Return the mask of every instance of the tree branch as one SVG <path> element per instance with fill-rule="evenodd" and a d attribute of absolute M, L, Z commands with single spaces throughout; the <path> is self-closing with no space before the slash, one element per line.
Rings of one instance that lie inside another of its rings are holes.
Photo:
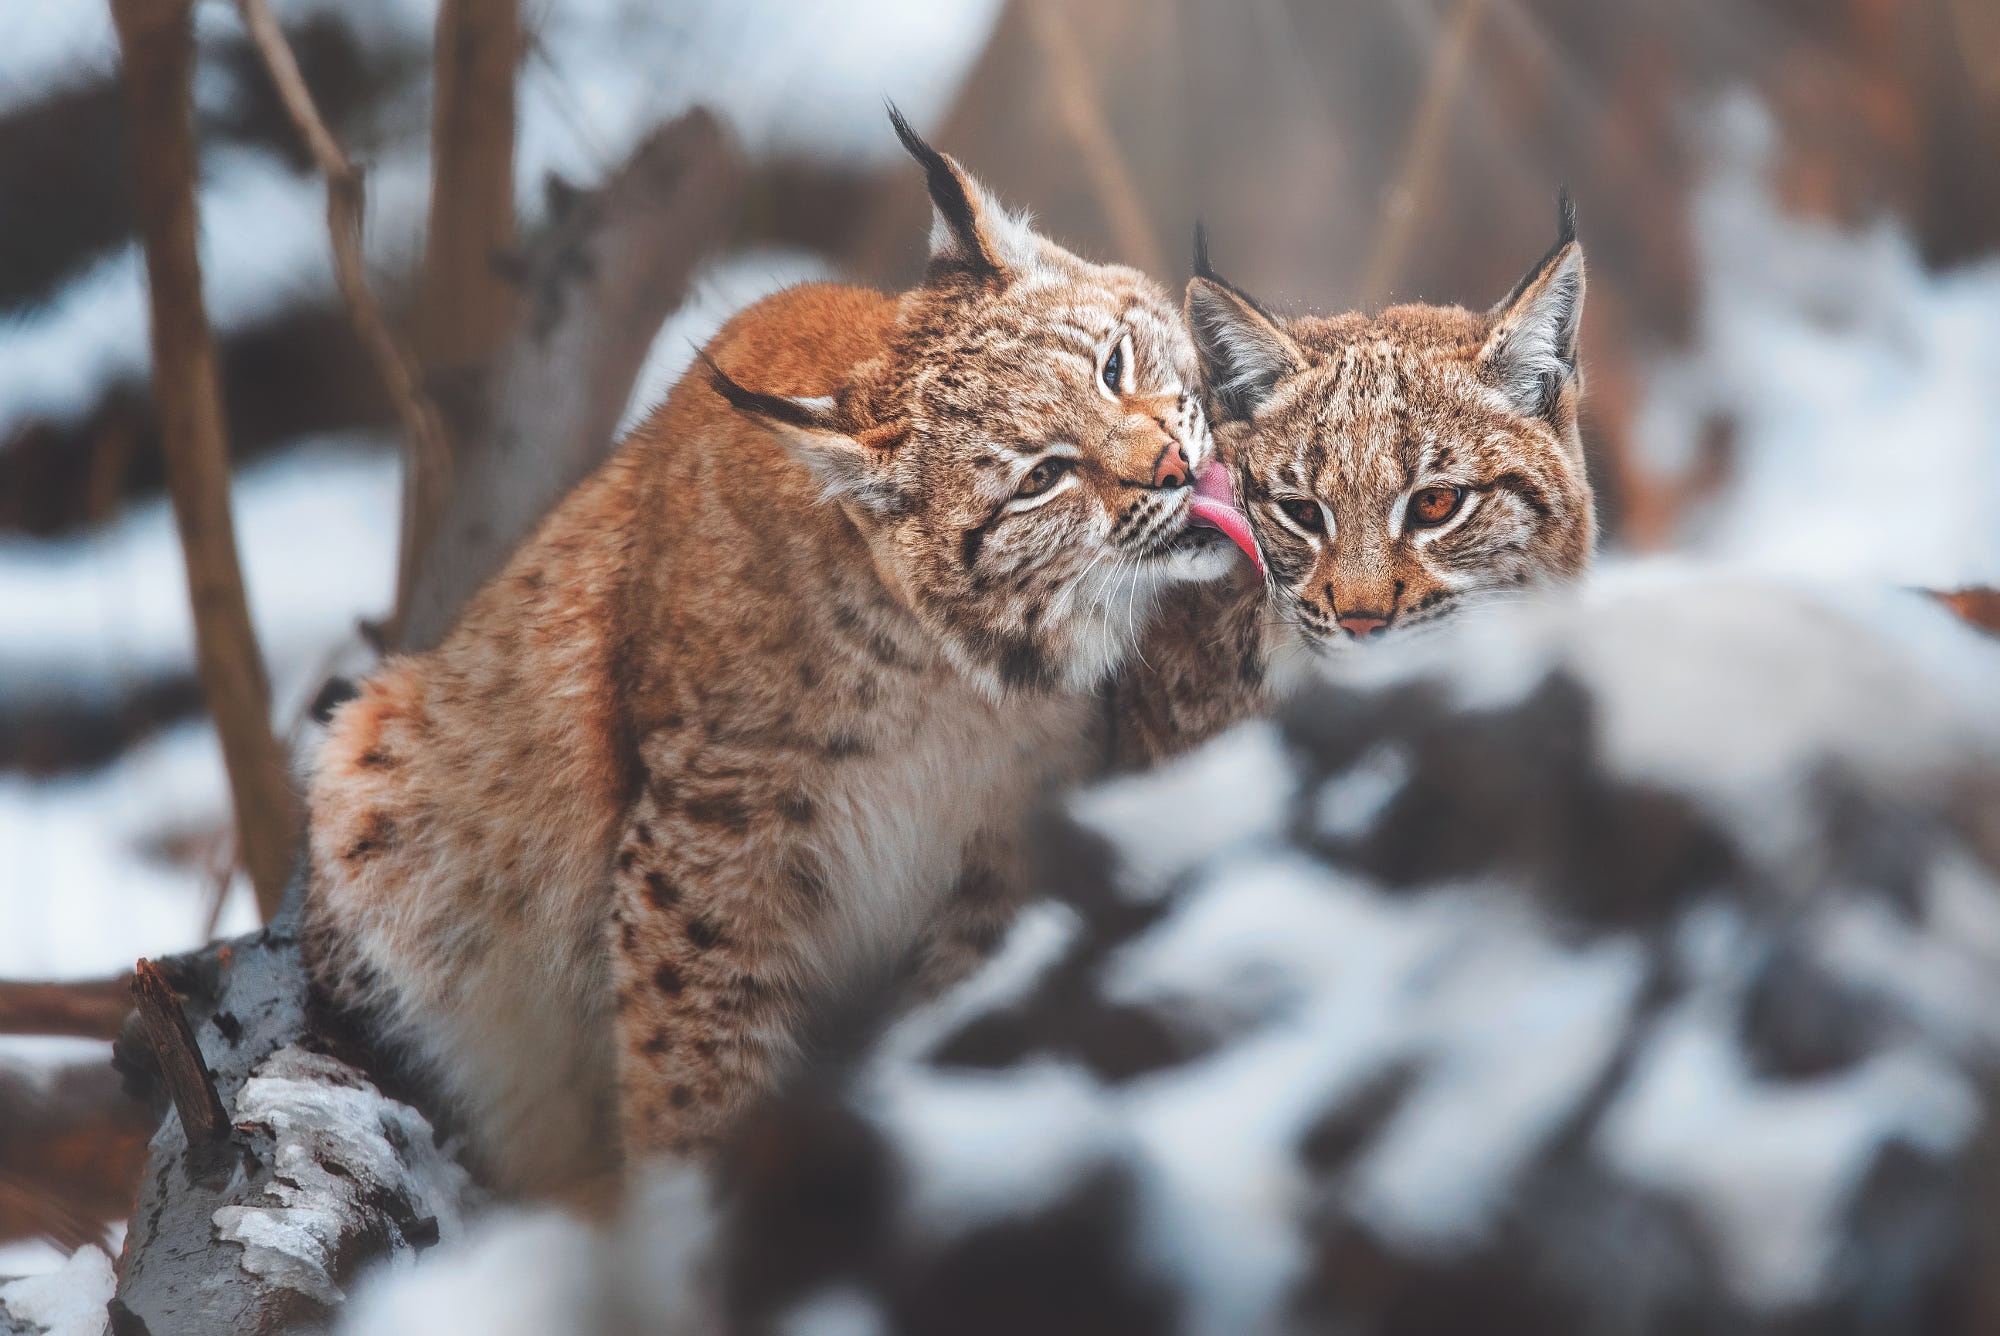
<path fill-rule="evenodd" d="M 128 974 L 109 979 L 77 981 L 0 981 L 0 1035 L 57 1035 L 108 1040 L 115 1039 L 132 1008 L 132 976 Z"/>
<path fill-rule="evenodd" d="M 416 357 L 392 329 L 367 282 L 363 245 L 364 181 L 362 172 L 347 157 L 321 117 L 267 0 L 236 0 L 253 41 L 289 115 L 306 142 L 327 184 L 328 222 L 337 284 L 355 329 L 383 381 L 402 423 L 405 449 L 405 479 L 396 610 L 390 620 L 390 641 L 395 642 L 420 562 L 451 485 L 451 448 L 444 421 L 425 389 Z"/>
<path fill-rule="evenodd" d="M 228 501 L 228 454 L 213 345 L 202 296 L 195 199 L 196 162 L 190 89 L 193 54 L 190 0 L 112 0 L 127 100 L 135 209 L 144 248 L 150 291 L 153 382 L 169 485 L 187 570 L 200 678 L 228 770 L 243 860 L 266 918 L 275 912 L 291 867 L 300 821 L 281 746 L 271 728 L 268 684 L 247 605 Z"/>
<path fill-rule="evenodd" d="M 502 274 L 500 262 L 512 253 L 515 234 L 513 158 L 515 131 L 515 75 L 520 44 L 516 0 L 442 0 L 436 24 L 430 212 L 423 271 L 412 321 L 417 350 L 426 369 L 484 367 L 506 339 L 516 320 L 517 288 Z"/>

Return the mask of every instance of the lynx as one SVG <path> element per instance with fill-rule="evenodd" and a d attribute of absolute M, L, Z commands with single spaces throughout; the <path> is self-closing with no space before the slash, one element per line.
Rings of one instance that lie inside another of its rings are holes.
<path fill-rule="evenodd" d="M 1164 591 L 1221 575 L 1234 558 L 1217 531 L 1194 524 L 1194 475 L 1213 459 L 1194 348 L 1169 295 L 1133 269 L 1087 263 L 1037 233 L 891 112 L 902 142 L 924 169 L 935 215 L 926 278 L 899 298 L 842 286 L 803 286 L 765 300 L 732 320 L 662 407 L 553 513 L 432 654 L 389 661 L 335 716 L 312 782 L 306 951 L 321 992 L 369 1018 L 460 1111 L 475 1158 L 503 1188 L 537 1194 L 615 1172 L 620 1155 L 701 1154 L 794 1060 L 806 1021 L 858 977 L 891 976 L 921 995 L 975 964 L 1009 920 L 1019 888 L 1014 830 L 1041 790 L 1093 763 L 1103 748 L 1098 695 Z"/>
<path fill-rule="evenodd" d="M 1596 524 L 1577 421 L 1582 384 L 1577 350 L 1586 278 L 1572 202 L 1561 196 L 1558 241 L 1503 300 L 1483 315 L 1456 306 L 1400 305 L 1374 315 L 1280 318 L 1213 272 L 1200 233 L 1185 314 L 1201 354 L 1221 463 L 1199 478 L 1198 504 L 1241 545 L 1262 583 L 1244 576 L 1175 600 L 1117 687 L 1115 753 L 1128 764 L 1143 763 L 1192 745 L 1263 705 L 1272 669 L 1306 649 L 1325 651 L 1431 624 L 1485 597 L 1582 573 L 1593 550 Z"/>

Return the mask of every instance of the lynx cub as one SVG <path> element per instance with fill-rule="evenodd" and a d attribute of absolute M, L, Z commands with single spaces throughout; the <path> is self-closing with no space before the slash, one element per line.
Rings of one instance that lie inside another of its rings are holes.
<path fill-rule="evenodd" d="M 1244 574 L 1171 603 L 1117 686 L 1115 753 L 1132 765 L 1193 745 L 1263 705 L 1271 665 L 1294 649 L 1337 646 L 1431 623 L 1496 592 L 1580 575 L 1592 554 L 1596 526 L 1578 426 L 1581 379 L 1576 348 L 1586 280 L 1572 203 L 1562 196 L 1557 243 L 1492 311 L 1416 304 L 1388 308 L 1377 315 L 1279 318 L 1212 272 L 1200 234 L 1186 305 L 1215 412 L 1220 466 L 1201 477 L 1198 504 L 1234 536 L 1263 580 Z"/>
<path fill-rule="evenodd" d="M 1088 264 L 1037 234 L 895 117 L 904 144 L 924 168 L 935 213 L 927 278 L 900 298 L 831 285 L 782 292 L 733 319 L 662 408 L 547 520 L 434 653 L 390 662 L 336 716 L 312 785 L 307 957 L 323 990 L 367 1014 L 443 1086 L 496 1179 L 517 1191 L 553 1190 L 646 1152 L 703 1150 L 784 1069 L 812 1007 L 858 977 L 901 970 L 916 988 L 945 981 L 975 960 L 1003 926 L 1016 894 L 1012 832 L 1038 792 L 1099 754 L 1098 687 L 1120 664 L 1162 590 L 1222 574 L 1233 558 L 1219 534 L 1192 524 L 1194 473 L 1211 459 L 1194 348 L 1168 295 L 1133 269 Z"/>

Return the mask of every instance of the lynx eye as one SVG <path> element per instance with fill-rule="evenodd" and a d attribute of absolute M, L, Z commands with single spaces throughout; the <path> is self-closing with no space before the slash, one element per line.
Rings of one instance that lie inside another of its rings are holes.
<path fill-rule="evenodd" d="M 1408 526 L 1415 528 L 1429 528 L 1441 525 L 1458 512 L 1463 500 L 1465 489 L 1453 486 L 1432 486 L 1417 491 L 1410 500 L 1407 512 Z"/>
<path fill-rule="evenodd" d="M 1044 494 L 1056 485 L 1073 465 L 1072 461 L 1059 457 L 1048 457 L 1036 464 L 1022 479 L 1017 487 L 1016 497 L 1031 498 Z"/>
<path fill-rule="evenodd" d="M 1117 398 L 1127 390 L 1127 376 L 1132 360 L 1131 337 L 1128 333 L 1121 336 L 1112 346 L 1106 356 L 1100 371 L 1100 384 L 1108 397 Z"/>
<path fill-rule="evenodd" d="M 1278 503 L 1282 511 L 1296 526 L 1308 533 L 1318 533 L 1324 530 L 1324 513 L 1316 501 L 1300 498 L 1283 499 Z"/>

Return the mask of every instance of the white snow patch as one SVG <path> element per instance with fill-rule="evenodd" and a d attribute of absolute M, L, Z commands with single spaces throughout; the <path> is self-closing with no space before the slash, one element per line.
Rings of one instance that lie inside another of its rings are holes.
<path fill-rule="evenodd" d="M 1143 774 L 1117 778 L 1076 795 L 1069 802 L 1069 813 L 1081 825 L 1114 841 L 1121 849 L 1120 889 L 1140 899 L 1164 894 L 1174 880 L 1227 849 L 1271 840 L 1282 831 L 1299 778 L 1276 726 L 1260 719 L 1240 726 L 1193 753 Z"/>
<path fill-rule="evenodd" d="M 1599 1128 L 1597 1150 L 1620 1172 L 1688 1203 L 1723 1242 L 1717 1254 L 1741 1298 L 1768 1311 L 1811 1302 L 1827 1281 L 1841 1210 L 1880 1146 L 1896 1138 L 1937 1156 L 1954 1150 L 1974 1131 L 1981 1103 L 1962 1075 L 1930 1054 L 1911 1047 L 1878 1054 L 1854 1068 L 1815 1080 L 1776 1083 L 1752 1075 L 1734 1035 L 1734 1015 L 1706 990 L 1670 1012 L 1641 1055 L 1632 1079 Z"/>
<path fill-rule="evenodd" d="M 1342 773 L 1331 777 L 1322 785 L 1314 804 L 1314 830 L 1323 837 L 1339 840 L 1355 839 L 1369 832 L 1406 783 L 1410 772 L 1408 755 L 1400 746 L 1380 743 Z"/>
<path fill-rule="evenodd" d="M 1691 551 L 1769 569 L 1939 587 L 2000 583 L 2000 357 L 2000 259 L 1932 274 L 1905 233 L 1887 220 L 1861 233 L 1785 216 L 1770 184 L 1778 137 L 1768 114 L 1746 94 L 1725 101 L 1714 122 L 1712 176 L 1694 200 L 1694 233 L 1702 285 L 1693 352 L 1658 366 L 1633 428 L 1641 449 L 1668 471 L 1681 471 L 1693 459 L 1706 422 L 1717 414 L 1735 423 L 1734 475 L 1714 508 L 1686 536 Z"/>
<path fill-rule="evenodd" d="M 282 698 L 293 679 L 309 671 L 366 616 L 382 616 L 393 595 L 400 475 L 397 459 L 369 436 L 308 440 L 236 473 L 232 486 L 232 510 L 254 626 Z M 170 505 L 163 496 L 134 508 L 102 529 L 58 541 L 0 540 L 0 692 L 13 697 L 97 698 L 145 679 L 194 669 L 194 645 L 184 566 Z"/>
<path fill-rule="evenodd" d="M 1294 1224 L 1306 1190 L 1296 1151 L 1313 1121 L 1397 1072 L 1414 1073 L 1417 1083 L 1340 1190 L 1347 1207 L 1372 1228 L 1409 1246 L 1436 1251 L 1476 1240 L 1518 1174 L 1608 1062 L 1643 971 L 1636 944 L 1611 938 L 1578 952 L 1561 948 L 1510 898 L 1494 892 L 1445 890 L 1397 898 L 1301 858 L 1235 861 L 1114 959 L 1106 996 L 1183 1014 L 1232 1005 L 1263 1014 L 1259 1029 L 1233 1035 L 1213 1056 L 1134 1081 L 1123 1111 L 1141 1145 L 1150 1251 L 1161 1271 L 1186 1277 L 1203 1317 L 1196 1330 L 1247 1330 L 1274 1308 L 1303 1261 Z"/>
<path fill-rule="evenodd" d="M 407 1199 L 418 1216 L 435 1218 L 440 1242 L 456 1239 L 461 1231 L 460 1209 L 470 1183 L 465 1171 L 433 1144 L 432 1126 L 416 1110 L 384 1096 L 349 1066 L 290 1045 L 262 1062 L 237 1096 L 235 1122 L 264 1126 L 275 1139 L 273 1204 L 223 1206 L 213 1214 L 218 1238 L 243 1244 L 245 1270 L 331 1306 L 345 1299 L 331 1271 L 341 1230 L 368 1201 L 389 1192 Z M 324 1166 L 330 1161 L 346 1171 L 336 1175 Z"/>
<path fill-rule="evenodd" d="M 356 1299 L 343 1313 L 338 1330 L 348 1336 L 430 1336 L 443 1332 L 477 1332 L 485 1336 L 546 1336 L 550 1333 L 595 1331 L 601 1303 L 595 1256 L 598 1235 L 580 1222 L 552 1210 L 533 1214 L 511 1214 L 486 1221 L 471 1239 L 455 1247 L 443 1246 L 411 1266 L 373 1269 L 356 1287 Z"/>
<path fill-rule="evenodd" d="M 103 1336 L 107 1323 L 106 1308 L 115 1291 L 116 1279 L 111 1258 L 97 1246 L 86 1246 L 74 1252 L 60 1268 L 46 1274 L 27 1277 L 0 1286 L 0 1313 L 42 1327 L 47 1336 Z"/>
<path fill-rule="evenodd" d="M 778 1323 L 779 1336 L 885 1336 L 891 1329 L 878 1304 L 867 1295 L 851 1288 L 840 1288 L 819 1292 L 790 1309 Z"/>

